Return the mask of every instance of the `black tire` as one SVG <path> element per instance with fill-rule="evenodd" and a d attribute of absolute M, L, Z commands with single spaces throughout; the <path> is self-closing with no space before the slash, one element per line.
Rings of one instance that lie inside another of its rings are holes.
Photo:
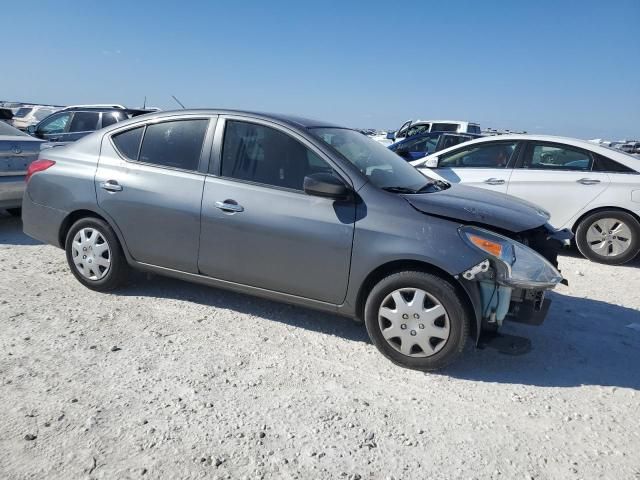
<path fill-rule="evenodd" d="M 395 364 L 406 368 L 424 371 L 431 371 L 441 369 L 453 362 L 463 352 L 469 334 L 470 322 L 469 316 L 455 288 L 449 281 L 434 275 L 417 271 L 404 271 L 389 275 L 373 287 L 366 301 L 364 314 L 366 328 L 371 340 L 381 353 Z M 417 357 L 406 355 L 397 350 L 384 338 L 379 319 L 379 311 L 383 301 L 394 291 L 405 288 L 415 288 L 423 290 L 436 299 L 444 308 L 449 319 L 449 336 L 440 350 L 430 356 L 422 357 Z"/>
<path fill-rule="evenodd" d="M 636 218 L 628 213 L 616 210 L 604 210 L 589 215 L 581 221 L 576 230 L 575 241 L 578 249 L 583 256 L 592 261 L 605 264 L 614 265 L 620 265 L 628 262 L 634 259 L 640 251 L 640 224 Z M 627 225 L 631 232 L 631 240 L 630 245 L 626 251 L 618 255 L 611 256 L 601 255 L 596 252 L 591 248 L 587 239 L 587 234 L 590 227 L 594 222 L 607 218 L 614 219 Z"/>
<path fill-rule="evenodd" d="M 19 208 L 11 208 L 5 210 L 12 216 L 17 217 L 21 217 L 21 208 L 17 207 Z"/>
<path fill-rule="evenodd" d="M 100 219 L 91 217 L 87 217 L 77 221 L 72 225 L 67 234 L 65 242 L 65 248 L 67 260 L 70 268 L 72 272 L 78 281 L 88 288 L 98 291 L 110 291 L 124 284 L 128 275 L 129 267 L 117 237 L 110 226 L 104 221 Z M 84 228 L 90 228 L 99 232 L 108 244 L 109 248 L 110 265 L 102 278 L 94 280 L 87 278 L 80 273 L 79 269 L 75 264 L 73 260 L 73 240 L 77 233 Z"/>

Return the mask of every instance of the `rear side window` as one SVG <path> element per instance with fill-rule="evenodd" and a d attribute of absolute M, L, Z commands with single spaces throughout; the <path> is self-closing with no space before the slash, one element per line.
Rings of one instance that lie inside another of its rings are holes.
<path fill-rule="evenodd" d="M 102 115 L 102 128 L 109 126 L 118 122 L 124 120 L 124 116 L 122 113 L 118 112 L 104 112 Z"/>
<path fill-rule="evenodd" d="M 527 152 L 525 156 L 523 168 L 533 169 L 550 170 L 589 171 L 593 162 L 591 156 L 588 152 L 563 145 L 539 144 L 534 144 L 527 147 Z"/>
<path fill-rule="evenodd" d="M 432 126 L 431 131 L 434 132 L 457 132 L 458 130 L 458 124 L 446 123 L 433 123 Z"/>
<path fill-rule="evenodd" d="M 75 112 L 73 116 L 69 130 L 71 132 L 83 132 L 92 131 L 96 130 L 100 114 L 97 112 Z"/>
<path fill-rule="evenodd" d="M 195 120 L 180 120 L 148 125 L 144 137 L 140 151 L 139 161 L 161 166 L 190 170 L 197 170 L 200 158 L 205 135 L 210 120 L 204 119 Z"/>
<path fill-rule="evenodd" d="M 15 118 L 22 118 L 28 115 L 32 110 L 32 108 L 22 107 L 24 108 L 19 108 L 14 115 Z"/>
<path fill-rule="evenodd" d="M 137 160 L 141 140 L 143 135 L 144 127 L 140 127 L 120 133 L 112 137 L 113 142 L 119 153 L 129 160 Z"/>
<path fill-rule="evenodd" d="M 481 134 L 481 130 L 479 126 L 477 125 L 469 125 L 468 128 L 467 133 L 480 134 Z"/>
<path fill-rule="evenodd" d="M 606 157 L 598 154 L 596 157 L 593 170 L 595 171 L 615 173 L 640 173 L 628 167 Z"/>

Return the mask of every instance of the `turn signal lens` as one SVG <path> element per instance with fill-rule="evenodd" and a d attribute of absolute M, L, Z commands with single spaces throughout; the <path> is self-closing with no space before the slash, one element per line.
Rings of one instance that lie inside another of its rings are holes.
<path fill-rule="evenodd" d="M 28 182 L 33 174 L 47 169 L 54 165 L 55 165 L 55 161 L 44 159 L 39 159 L 32 162 L 28 167 L 27 172 L 25 178 L 25 182 Z"/>
<path fill-rule="evenodd" d="M 469 240 L 476 246 L 486 252 L 496 257 L 501 257 L 503 250 L 503 245 L 501 244 L 473 234 L 467 234 Z"/>

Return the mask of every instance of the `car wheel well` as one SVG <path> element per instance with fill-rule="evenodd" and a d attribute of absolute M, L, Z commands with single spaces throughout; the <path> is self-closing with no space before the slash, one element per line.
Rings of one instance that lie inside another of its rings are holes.
<path fill-rule="evenodd" d="M 578 227 L 583 220 L 587 217 L 593 214 L 604 211 L 617 211 L 625 213 L 630 215 L 636 219 L 640 224 L 640 216 L 632 211 L 623 208 L 617 207 L 599 207 L 588 211 L 581 215 L 574 223 L 571 228 L 572 232 L 576 233 Z"/>
<path fill-rule="evenodd" d="M 415 260 L 400 260 L 386 263 L 378 267 L 369 273 L 359 290 L 357 299 L 356 312 L 356 318 L 360 321 L 364 321 L 364 310 L 368 295 L 376 284 L 381 280 L 389 275 L 403 271 L 416 271 L 428 273 L 439 277 L 451 283 L 460 295 L 463 305 L 471 319 L 475 319 L 476 316 L 472 301 L 467 293 L 458 280 L 448 273 L 440 268 L 428 263 Z M 472 338 L 476 338 L 477 332 L 476 321 L 471 321 L 470 324 Z"/>
<path fill-rule="evenodd" d="M 64 248 L 66 237 L 69 230 L 74 223 L 82 218 L 86 218 L 90 217 L 99 219 L 109 223 L 105 218 L 95 212 L 88 210 L 76 210 L 67 215 L 61 224 L 58 241 L 60 246 Z"/>

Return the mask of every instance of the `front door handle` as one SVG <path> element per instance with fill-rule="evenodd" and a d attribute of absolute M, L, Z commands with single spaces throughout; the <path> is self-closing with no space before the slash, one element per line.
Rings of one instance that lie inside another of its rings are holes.
<path fill-rule="evenodd" d="M 100 187 L 105 190 L 113 192 L 118 192 L 123 190 L 123 186 L 119 185 L 117 181 L 113 180 L 108 180 L 100 183 Z"/>
<path fill-rule="evenodd" d="M 505 184 L 505 180 L 503 179 L 493 178 L 489 178 L 484 181 L 484 183 L 491 185 L 501 185 Z"/>
<path fill-rule="evenodd" d="M 243 212 L 244 208 L 236 203 L 231 203 L 230 199 L 225 201 L 216 201 L 215 204 L 216 208 L 217 208 L 225 212 Z"/>
<path fill-rule="evenodd" d="M 599 184 L 601 180 L 595 179 L 586 178 L 582 178 L 576 181 L 579 183 L 585 185 L 592 185 Z"/>

